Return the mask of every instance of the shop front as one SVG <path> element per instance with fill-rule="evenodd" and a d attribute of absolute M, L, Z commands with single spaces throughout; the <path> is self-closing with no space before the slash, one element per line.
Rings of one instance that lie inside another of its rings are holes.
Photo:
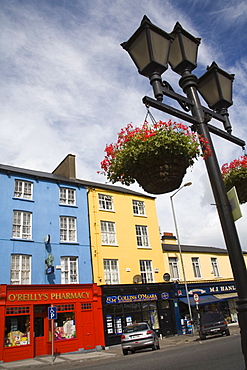
<path fill-rule="evenodd" d="M 139 322 L 148 322 L 153 329 L 160 335 L 165 336 L 177 334 L 176 318 L 177 312 L 177 305 L 174 304 L 173 293 L 173 283 L 154 283 L 152 284 L 110 285 L 102 286 L 102 295 L 103 315 L 105 334 L 105 341 L 107 346 L 114 345 L 120 343 L 120 338 L 125 326 Z"/>
<path fill-rule="evenodd" d="M 187 283 L 188 292 L 190 304 L 192 310 L 193 320 L 196 323 L 201 312 L 205 312 L 216 311 L 221 313 L 225 318 L 227 322 L 236 322 L 237 320 L 236 302 L 237 298 L 237 293 L 235 284 L 233 280 L 226 281 L 226 280 L 212 282 L 214 281 L 192 283 Z M 180 316 L 182 323 L 188 318 L 188 301 L 184 284 L 175 283 L 174 288 L 174 297 L 178 297 Z"/>
<path fill-rule="evenodd" d="M 94 349 L 99 346 L 104 347 L 104 337 L 102 316 L 101 290 L 96 284 L 74 285 L 24 285 L 20 286 L 12 285 L 0 285 L 0 361 L 7 362 L 30 358 L 41 355 L 51 354 L 52 342 L 52 322 L 54 325 L 54 354 Z M 53 320 L 49 319 L 48 312 L 48 307 L 56 307 L 57 318 Z"/>

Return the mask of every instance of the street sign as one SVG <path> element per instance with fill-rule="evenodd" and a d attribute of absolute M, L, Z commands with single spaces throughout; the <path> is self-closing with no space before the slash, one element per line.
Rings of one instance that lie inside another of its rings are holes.
<path fill-rule="evenodd" d="M 57 308 L 55 307 L 48 307 L 48 319 L 50 320 L 57 319 Z"/>
<path fill-rule="evenodd" d="M 193 296 L 194 301 L 197 303 L 198 303 L 200 299 L 199 295 L 195 293 Z"/>
<path fill-rule="evenodd" d="M 242 213 L 241 210 L 237 193 L 235 186 L 234 186 L 227 192 L 227 196 L 230 203 L 232 209 L 232 213 L 234 221 L 235 221 L 242 217 Z"/>

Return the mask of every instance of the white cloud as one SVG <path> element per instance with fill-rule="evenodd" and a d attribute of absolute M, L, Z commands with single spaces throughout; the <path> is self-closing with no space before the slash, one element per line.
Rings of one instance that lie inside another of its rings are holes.
<path fill-rule="evenodd" d="M 152 96 L 151 87 L 148 80 L 137 73 L 136 68 L 126 52 L 120 47 L 120 43 L 126 41 L 140 24 L 145 13 L 154 24 L 170 33 L 177 20 L 186 29 L 197 37 L 202 37 L 196 74 L 204 73 L 206 66 L 214 60 L 221 62 L 220 66 L 235 74 L 234 106 L 229 109 L 235 135 L 245 138 L 247 127 L 244 121 L 246 114 L 246 50 L 239 46 L 240 54 L 230 53 L 240 44 L 240 39 L 245 37 L 242 31 L 246 21 L 242 14 L 246 12 L 245 2 L 241 2 L 236 9 L 231 1 L 220 2 L 223 7 L 210 0 L 203 3 L 197 1 L 143 0 L 132 1 L 128 0 L 85 0 L 69 1 L 10 0 L 2 2 L 0 13 L 2 35 L 0 43 L 1 103 L 0 115 L 1 129 L 0 143 L 1 147 L 1 163 L 51 172 L 69 152 L 77 155 L 77 173 L 80 178 L 102 182 L 107 180 L 96 173 L 103 158 L 105 145 L 115 141 L 118 130 L 131 122 L 136 126 L 143 122 L 146 111 L 141 99 L 145 95 Z M 189 169 L 184 181 L 193 181 L 193 186 L 182 190 L 175 198 L 176 212 L 178 216 L 181 242 L 205 245 L 225 246 L 216 210 L 212 205 L 213 199 L 203 159 L 194 164 L 193 172 Z M 169 199 L 170 193 L 156 198 L 161 231 L 174 231 Z M 219 138 L 214 138 L 219 164 L 230 161 L 241 154 L 241 149 Z M 169 70 L 162 76 L 173 85 L 175 90 L 181 93 L 178 83 L 179 76 Z M 242 241 L 246 239 L 244 217 L 237 224 Z M 151 110 L 156 119 L 168 119 L 163 113 Z M 231 18 L 241 20 L 239 31 L 234 23 L 228 22 Z M 137 184 L 131 188 L 141 191 Z M 242 206 L 246 213 L 246 205 Z"/>

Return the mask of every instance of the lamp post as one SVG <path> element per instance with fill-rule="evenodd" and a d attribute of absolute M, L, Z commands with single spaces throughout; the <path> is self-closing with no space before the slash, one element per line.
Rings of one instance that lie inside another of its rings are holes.
<path fill-rule="evenodd" d="M 217 64 L 213 63 L 202 77 L 198 78 L 190 72 L 197 67 L 197 51 L 201 40 L 186 32 L 178 22 L 169 35 L 152 24 L 145 15 L 141 25 L 129 40 L 121 45 L 128 52 L 136 64 L 140 74 L 148 77 L 153 88 L 155 99 L 148 97 L 143 97 L 143 103 L 191 123 L 194 130 L 206 140 L 211 151 L 211 155 L 206 158 L 205 162 L 219 217 L 232 269 L 238 295 L 237 307 L 241 336 L 242 351 L 247 369 L 247 272 L 239 239 L 232 215 L 232 211 L 227 196 L 216 155 L 211 138 L 210 133 L 211 132 L 244 148 L 245 142 L 231 134 L 231 126 L 227 110 L 232 104 L 232 88 L 233 76 L 218 68 Z M 167 60 L 173 71 L 181 75 L 179 83 L 186 96 L 175 93 L 170 84 L 161 80 L 161 75 L 167 68 Z M 186 113 L 162 102 L 164 96 L 174 99 L 179 103 L 182 108 L 191 114 Z M 223 123 L 225 131 L 208 124 L 212 117 Z M 200 92 L 211 109 L 202 106 L 198 92 Z M 201 146 L 204 154 L 207 150 L 202 142 Z"/>
<path fill-rule="evenodd" d="M 181 265 L 182 267 L 182 271 L 185 288 L 187 301 L 190 319 L 190 320 L 192 324 L 192 334 L 194 334 L 194 328 L 193 319 L 190 301 L 189 296 L 187 283 L 184 265 L 183 260 L 182 252 L 179 235 L 178 230 L 177 222 L 176 219 L 174 206 L 173 202 L 173 198 L 179 191 L 185 187 L 192 185 L 192 182 L 187 182 L 189 183 L 186 183 L 182 186 L 174 193 L 170 196 L 171 205 L 173 218 L 174 222 L 177 239 L 179 251 Z"/>

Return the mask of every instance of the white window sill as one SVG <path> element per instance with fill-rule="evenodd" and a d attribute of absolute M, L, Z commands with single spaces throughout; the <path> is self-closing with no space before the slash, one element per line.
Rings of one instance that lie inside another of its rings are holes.
<path fill-rule="evenodd" d="M 100 245 L 105 246 L 109 246 L 118 247 L 119 245 L 118 244 L 114 244 L 104 243 L 106 244 L 103 243 Z"/>

